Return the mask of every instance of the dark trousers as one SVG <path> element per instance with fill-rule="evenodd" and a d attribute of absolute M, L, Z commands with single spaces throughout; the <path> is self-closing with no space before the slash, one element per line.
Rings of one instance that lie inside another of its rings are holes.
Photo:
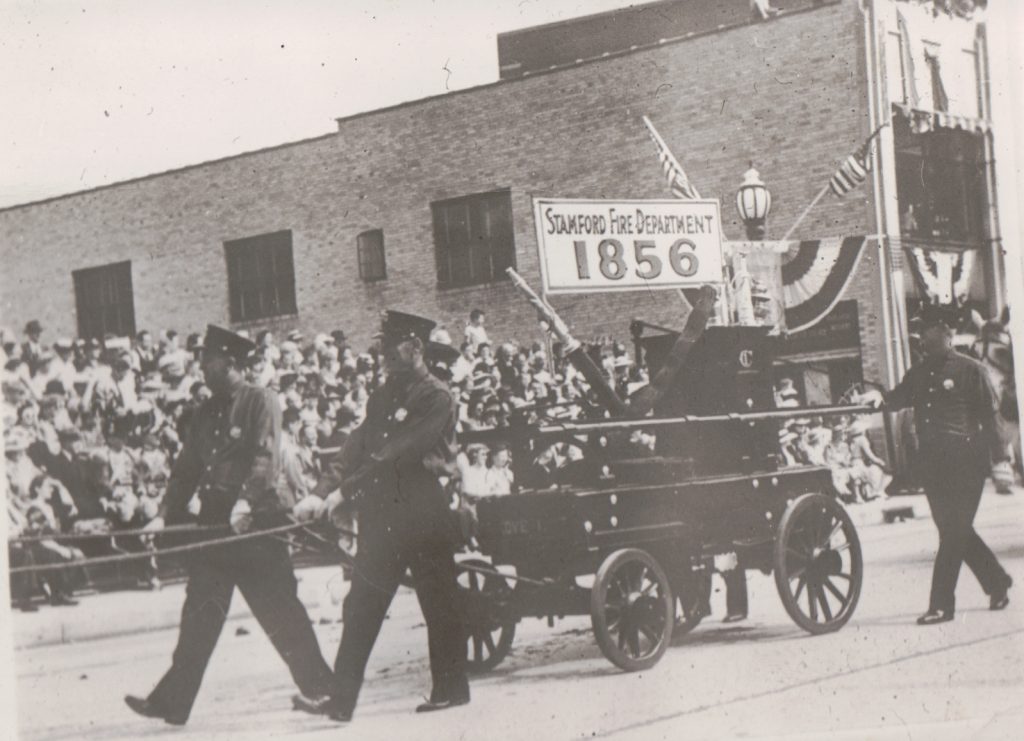
<path fill-rule="evenodd" d="M 987 471 L 987 461 L 951 454 L 948 450 L 945 455 L 927 455 L 929 464 L 925 473 L 925 488 L 933 519 L 939 532 L 939 546 L 934 565 L 929 609 L 951 611 L 955 610 L 955 590 L 962 562 L 966 563 L 988 595 L 1003 589 L 1009 578 L 994 555 L 973 528 L 973 521 L 978 508 Z"/>
<path fill-rule="evenodd" d="M 457 586 L 453 544 L 444 533 L 419 534 L 416 527 L 394 528 L 367 523 L 360 536 L 352 579 L 352 585 L 343 605 L 344 629 L 335 665 L 335 697 L 348 711 L 355 708 L 368 660 L 384 619 L 400 581 L 407 568 L 411 569 L 417 596 L 426 622 L 432 682 L 431 699 L 435 701 L 468 697 L 469 688 L 465 670 L 467 648 L 461 601 Z"/>
<path fill-rule="evenodd" d="M 726 610 L 728 615 L 748 614 L 748 597 L 745 570 L 738 567 L 728 571 L 720 572 L 726 586 Z M 710 598 L 712 591 L 712 573 L 707 573 L 702 586 L 704 596 L 703 609 L 705 615 L 711 615 Z"/>
<path fill-rule="evenodd" d="M 260 625 L 286 663 L 299 690 L 310 696 L 328 693 L 331 682 L 331 672 L 322 655 L 305 608 L 297 597 L 297 584 L 286 544 L 269 538 L 259 538 L 224 547 L 198 551 L 189 564 L 189 576 L 178 641 L 170 668 L 148 698 L 168 716 L 187 719 L 198 692 L 205 669 L 214 649 L 228 613 L 234 589 L 238 587 Z"/>
<path fill-rule="evenodd" d="M 51 598 L 58 595 L 71 596 L 76 583 L 81 583 L 81 567 L 75 567 L 20 573 L 10 575 L 11 598 L 17 602 L 29 601 L 39 592 L 45 588 Z M 66 564 L 67 559 L 37 542 L 31 542 L 8 547 L 10 568 L 19 567 Z"/>

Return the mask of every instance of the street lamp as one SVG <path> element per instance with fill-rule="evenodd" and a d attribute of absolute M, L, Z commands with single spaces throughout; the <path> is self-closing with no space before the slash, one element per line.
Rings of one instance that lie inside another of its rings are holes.
<path fill-rule="evenodd" d="M 739 214 L 745 225 L 748 240 L 755 241 L 763 240 L 765 235 L 765 223 L 771 209 L 772 199 L 771 194 L 761 179 L 758 171 L 751 164 L 736 194 L 736 201 Z"/>

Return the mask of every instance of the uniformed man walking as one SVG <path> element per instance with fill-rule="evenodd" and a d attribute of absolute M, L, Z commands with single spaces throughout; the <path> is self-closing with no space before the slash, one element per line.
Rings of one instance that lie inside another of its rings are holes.
<path fill-rule="evenodd" d="M 201 500 L 200 525 L 229 525 L 238 534 L 254 526 L 269 527 L 280 525 L 293 506 L 276 482 L 280 455 L 281 410 L 272 392 L 243 382 L 239 367 L 255 346 L 250 340 L 227 330 L 210 325 L 203 345 L 202 370 L 213 396 L 198 409 L 173 470 L 160 514 L 146 528 L 156 532 L 183 516 L 194 493 Z M 189 576 L 178 641 L 171 667 L 146 699 L 127 695 L 125 701 L 134 712 L 181 726 L 188 719 L 206 667 L 226 619 L 234 589 L 237 585 L 258 621 L 287 665 L 300 691 L 314 695 L 328 690 L 333 675 L 323 658 L 305 608 L 297 597 L 297 585 L 286 543 L 268 537 L 255 537 L 236 543 L 199 550 L 189 558 Z"/>
<path fill-rule="evenodd" d="M 323 498 L 339 500 L 338 489 L 357 498 L 359 530 L 352 585 L 343 605 L 344 628 L 335 666 L 334 685 L 329 697 L 295 697 L 295 707 L 306 712 L 325 714 L 338 721 L 351 720 L 369 656 L 402 575 L 410 568 L 426 623 L 432 680 L 430 699 L 416 709 L 420 713 L 466 704 L 471 699 L 466 674 L 466 639 L 459 601 L 454 558 L 455 528 L 439 476 L 454 472 L 457 403 L 448 388 L 430 373 L 423 359 L 434 321 L 390 310 L 385 316 L 380 336 L 387 380 L 368 400 L 365 420 L 332 461 L 313 492 Z"/>
<path fill-rule="evenodd" d="M 967 563 L 990 599 L 990 610 L 1002 610 L 1008 603 L 1008 593 L 1012 580 L 973 528 L 973 521 L 978 508 L 984 483 L 992 464 L 1006 459 L 1007 450 L 999 420 L 998 403 L 986 371 L 980 363 L 954 350 L 952 346 L 953 331 L 939 310 L 925 311 L 921 326 L 921 343 L 924 359 L 909 370 L 900 384 L 885 395 L 873 390 L 861 396 L 860 401 L 895 410 L 909 406 L 914 408 L 926 494 L 939 534 L 939 547 L 935 562 L 928 610 L 916 621 L 923 626 L 953 620 L 955 610 L 955 589 L 962 561 Z"/>

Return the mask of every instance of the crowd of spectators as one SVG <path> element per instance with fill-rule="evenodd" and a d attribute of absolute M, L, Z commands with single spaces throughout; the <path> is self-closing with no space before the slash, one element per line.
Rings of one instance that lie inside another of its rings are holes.
<path fill-rule="evenodd" d="M 133 338 L 45 339 L 43 327 L 35 319 L 26 325 L 22 342 L 8 329 L 2 335 L 4 448 L 7 461 L 7 505 L 11 538 L 31 536 L 39 541 L 12 556 L 19 563 L 81 558 L 81 551 L 43 538 L 50 533 L 93 534 L 140 528 L 155 516 L 194 409 L 207 397 L 198 358 L 201 336 L 195 333 L 183 339 L 174 329 L 155 335 L 144 329 Z M 338 449 L 362 419 L 369 393 L 383 381 L 376 350 L 360 352 L 350 346 L 342 330 L 309 338 L 294 330 L 279 340 L 268 330 L 253 336 L 258 348 L 245 370 L 248 381 L 276 391 L 283 411 L 282 483 L 300 499 L 316 484 L 323 455 Z M 449 382 L 460 400 L 459 431 L 505 426 L 514 408 L 529 408 L 532 418 L 576 416 L 586 405 L 586 382 L 570 367 L 539 342 L 525 347 L 509 342 L 493 344 L 487 332 L 485 312 L 473 310 L 456 348 L 451 335 L 441 326 L 432 339 L 451 348 L 449 356 L 427 358 L 434 372 Z M 515 487 L 507 446 L 469 446 L 458 456 L 459 488 L 469 497 L 509 494 Z M 621 343 L 594 349 L 611 381 L 624 393 L 644 382 Z M 65 601 L 69 590 L 52 571 L 23 589 L 30 592 L 39 586 L 56 602 Z M 141 580 L 155 584 L 152 569 Z"/>
<path fill-rule="evenodd" d="M 33 541 L 11 550 L 13 564 L 76 560 L 97 543 L 82 540 L 82 550 L 45 538 L 58 533 L 100 534 L 140 528 L 156 515 L 193 412 L 208 395 L 199 364 L 200 334 L 183 338 L 172 329 L 155 336 L 144 329 L 136 337 L 45 341 L 39 321 L 30 321 L 20 343 L 12 331 L 2 331 L 3 416 L 9 536 Z M 296 329 L 279 340 L 267 330 L 253 336 L 258 348 L 244 370 L 248 381 L 276 391 L 282 408 L 282 468 L 280 485 L 290 487 L 298 502 L 316 485 L 323 457 L 338 449 L 362 419 L 369 394 L 384 380 L 376 352 L 352 349 L 341 329 L 307 338 Z M 426 357 L 432 372 L 450 384 L 459 401 L 459 432 L 507 426 L 517 410 L 529 424 L 587 416 L 595 408 L 586 381 L 564 357 L 559 345 L 494 343 L 487 332 L 485 312 L 474 309 L 460 337 L 454 339 L 442 325 L 435 330 L 431 347 L 446 346 L 449 352 Z M 884 463 L 874 455 L 865 435 L 797 418 L 780 431 L 781 464 L 833 464 L 836 487 L 853 502 L 884 491 Z M 557 443 L 533 452 L 535 458 L 520 469 L 528 481 L 516 482 L 509 447 L 504 443 L 466 443 L 456 459 L 458 472 L 452 484 L 471 505 L 483 497 L 509 495 L 519 487 L 545 488 L 567 478 L 561 474 L 579 469 L 583 452 L 577 444 Z M 609 382 L 623 398 L 648 383 L 646 369 L 635 364 L 624 344 L 610 340 L 588 348 Z M 32 606 L 27 596 L 42 590 L 56 604 L 71 602 L 68 573 L 54 570 L 13 586 L 28 610 Z M 625 444 L 653 455 L 656 436 L 636 429 Z M 775 393 L 778 407 L 792 406 L 797 396 L 785 381 Z M 144 564 L 137 574 L 142 585 L 157 586 L 155 568 Z"/>
<path fill-rule="evenodd" d="M 823 417 L 797 417 L 784 423 L 779 432 L 780 464 L 784 466 L 813 465 L 830 467 L 833 486 L 844 501 L 852 504 L 887 498 L 886 490 L 892 480 L 887 463 L 875 453 L 867 433 L 868 427 L 865 417 L 851 418 L 848 414 L 834 417 L 828 425 Z"/>

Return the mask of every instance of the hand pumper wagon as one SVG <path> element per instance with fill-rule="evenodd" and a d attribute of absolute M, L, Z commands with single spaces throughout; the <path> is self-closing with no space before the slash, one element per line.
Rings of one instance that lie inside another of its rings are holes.
<path fill-rule="evenodd" d="M 589 614 L 597 642 L 607 659 L 626 672 L 649 668 L 661 658 L 675 634 L 695 628 L 705 609 L 711 572 L 731 568 L 772 573 L 787 614 L 812 635 L 838 630 L 850 619 L 857 604 L 862 582 L 862 551 L 853 522 L 834 494 L 828 467 L 778 465 L 778 430 L 787 417 L 860 412 L 859 406 L 775 410 L 771 375 L 774 341 L 763 327 L 704 327 L 715 295 L 707 288 L 681 333 L 643 334 L 652 327 L 634 321 L 633 336 L 651 371 L 652 383 L 627 402 L 619 399 L 582 348 L 575 346 L 562 321 L 513 272 L 513 278 L 567 345 L 569 358 L 585 377 L 605 411 L 587 421 L 551 421 L 537 408 L 515 415 L 508 427 L 467 433 L 461 442 L 506 443 L 512 451 L 519 491 L 514 495 L 481 499 L 476 507 L 478 548 L 486 558 L 461 561 L 470 632 L 470 665 L 479 670 L 492 669 L 508 654 L 519 619 Z M 548 478 L 533 462 L 554 446 L 575 451 L 570 463 Z"/>

